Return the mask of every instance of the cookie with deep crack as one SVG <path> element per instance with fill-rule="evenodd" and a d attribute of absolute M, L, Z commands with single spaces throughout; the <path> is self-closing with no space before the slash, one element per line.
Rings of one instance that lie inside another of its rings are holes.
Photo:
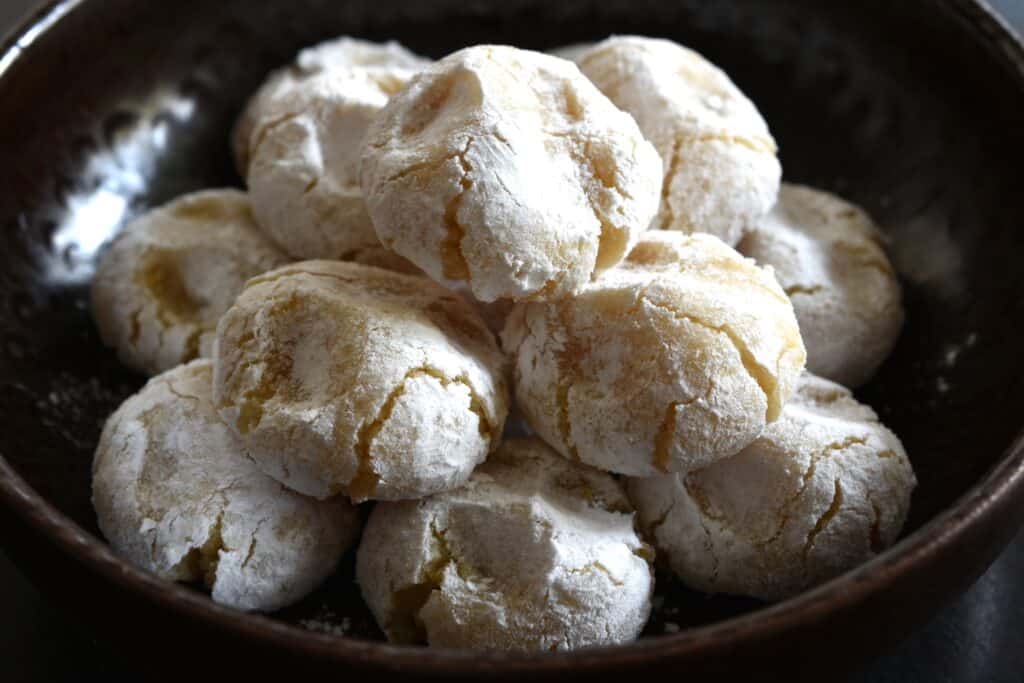
<path fill-rule="evenodd" d="M 262 234 L 253 220 L 247 195 L 235 190 L 211 190 L 187 195 L 139 217 L 124 228 L 99 258 L 91 289 L 92 313 L 104 344 L 115 349 L 121 361 L 135 370 L 153 375 L 199 357 L 211 355 L 215 327 L 222 313 L 229 307 L 247 279 L 288 262 L 288 258 Z"/>
<path fill-rule="evenodd" d="M 269 103 L 278 98 L 280 93 L 326 71 L 356 67 L 382 67 L 416 71 L 429 64 L 430 60 L 418 56 L 396 42 L 376 43 L 345 36 L 306 48 L 299 52 L 292 64 L 272 72 L 262 86 L 249 100 L 235 125 L 232 136 L 232 148 L 238 172 L 243 178 L 248 175 L 251 140 L 258 121 L 264 117 Z"/>
<path fill-rule="evenodd" d="M 660 210 L 651 227 L 683 231 L 711 233 L 732 246 L 770 210 L 777 197 L 781 175 L 776 144 L 757 108 L 736 86 L 723 71 L 693 51 L 668 40 L 631 36 L 620 36 L 607 39 L 575 58 L 582 72 L 619 107 L 633 116 L 646 138 L 653 143 L 665 163 Z"/>
<path fill-rule="evenodd" d="M 562 459 L 536 438 L 506 441 L 461 488 L 420 500 L 378 504 L 370 516 L 357 556 L 357 577 L 367 603 L 392 643 L 427 642 L 432 646 L 488 650 L 547 651 L 629 642 L 638 636 L 650 613 L 653 584 L 650 550 L 634 531 L 633 512 L 619 483 L 606 473 Z"/>
<path fill-rule="evenodd" d="M 255 215 L 260 225 L 277 244 L 295 258 L 347 260 L 352 252 L 380 244 L 363 201 L 359 180 L 361 146 L 368 127 L 391 97 L 416 71 L 394 67 L 352 67 L 331 69 L 308 77 L 265 98 L 260 117 L 255 120 L 251 139 L 248 184 Z"/>
<path fill-rule="evenodd" d="M 212 366 L 209 360 L 199 360 L 153 378 L 140 392 L 127 400 L 106 422 L 93 462 L 93 502 L 100 528 L 117 554 L 135 565 L 172 581 L 205 582 L 216 602 L 247 610 L 272 611 L 300 600 L 332 572 L 358 531 L 359 517 L 355 508 L 342 498 L 322 503 L 291 492 L 258 470 L 245 456 L 232 431 L 219 420 L 211 400 Z"/>
<path fill-rule="evenodd" d="M 362 187 L 380 241 L 412 261 L 438 282 L 464 284 L 479 301 L 545 299 L 576 292 L 594 276 L 621 261 L 657 210 L 661 163 L 653 147 L 644 140 L 632 118 L 612 105 L 570 62 L 544 54 L 507 47 L 479 46 L 458 51 L 418 73 L 389 103 L 370 128 L 363 151 Z"/>
<path fill-rule="evenodd" d="M 646 233 L 624 262 L 587 286 L 578 297 L 558 301 L 519 304 L 512 313 L 503 333 L 504 348 L 513 355 L 516 401 L 534 431 L 563 455 L 612 472 L 640 476 L 691 470 L 737 453 L 778 417 L 803 368 L 805 356 L 792 306 L 768 270 L 762 269 L 710 235 L 655 231 Z"/>
<path fill-rule="evenodd" d="M 793 302 L 808 355 L 808 370 L 852 388 L 862 385 L 872 377 L 891 352 L 899 336 L 904 318 L 900 283 L 884 249 L 879 229 L 862 209 L 831 194 L 802 186 L 783 184 L 777 205 L 755 230 L 745 237 L 738 249 L 761 264 L 772 266 L 780 283 Z"/>
<path fill-rule="evenodd" d="M 288 266 L 252 280 L 218 325 L 214 395 L 221 415 L 237 432 L 250 456 L 264 472 L 297 491 L 320 499 L 343 493 L 358 501 L 416 498 L 460 485 L 499 442 L 508 408 L 505 360 L 495 340 L 475 311 L 459 296 L 426 279 L 346 262 L 310 261 Z"/>
<path fill-rule="evenodd" d="M 783 413 L 757 440 L 737 455 L 692 473 L 631 480 L 627 486 L 646 533 L 678 576 L 690 587 L 706 592 L 745 595 L 768 600 L 784 599 L 863 563 L 896 541 L 906 517 L 916 479 L 902 444 L 869 407 L 857 402 L 846 388 L 807 373 Z"/>

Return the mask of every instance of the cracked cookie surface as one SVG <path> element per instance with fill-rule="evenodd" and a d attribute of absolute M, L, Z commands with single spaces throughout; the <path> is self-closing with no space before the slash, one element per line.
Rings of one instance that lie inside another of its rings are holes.
<path fill-rule="evenodd" d="M 664 165 L 660 210 L 651 227 L 713 234 L 732 246 L 768 212 L 776 201 L 781 175 L 776 144 L 755 105 L 733 83 L 725 73 L 697 53 L 668 40 L 631 36 L 612 37 L 574 57 L 582 72 L 619 107 L 633 116 L 643 133 L 661 155 Z"/>
<path fill-rule="evenodd" d="M 706 592 L 746 595 L 768 600 L 784 599 L 863 563 L 895 542 L 906 518 L 916 479 L 902 444 L 869 407 L 857 402 L 846 388 L 806 372 L 779 419 L 740 454 L 691 473 L 630 480 L 627 487 L 639 515 L 641 526 L 677 575 L 690 587 Z"/>
<path fill-rule="evenodd" d="M 292 64 L 272 72 L 262 86 L 249 100 L 235 125 L 232 135 L 232 144 L 237 170 L 244 179 L 248 174 L 252 136 L 260 119 L 265 118 L 267 108 L 282 93 L 326 71 L 356 67 L 383 67 L 416 71 L 428 65 L 430 61 L 411 52 L 396 42 L 376 43 L 345 36 L 301 50 Z"/>
<path fill-rule="evenodd" d="M 652 552 L 634 532 L 633 511 L 620 484 L 607 474 L 563 459 L 536 438 L 508 440 L 460 488 L 421 500 L 378 504 L 371 515 L 357 555 L 357 576 L 365 599 L 392 643 L 427 642 L 432 646 L 515 651 L 549 651 L 626 642 L 636 638 L 647 620 L 654 583 L 651 567 Z"/>
<path fill-rule="evenodd" d="M 249 278 L 285 263 L 290 259 L 266 238 L 254 224 L 247 195 L 235 190 L 209 190 L 182 197 L 129 222 L 100 257 L 91 288 L 92 312 L 104 344 L 115 349 L 122 363 L 140 372 L 153 375 L 199 357 L 211 356 L 216 323 Z"/>
<path fill-rule="evenodd" d="M 415 498 L 459 485 L 499 442 L 508 408 L 505 360 L 486 325 L 461 297 L 425 279 L 346 262 L 310 261 L 291 265 L 252 280 L 219 324 L 214 393 L 220 413 L 241 438 L 251 456 L 263 471 L 296 491 L 322 499 L 342 492 L 357 501 Z"/>
<path fill-rule="evenodd" d="M 739 452 L 779 415 L 804 366 L 804 351 L 792 307 L 772 275 L 710 235 L 654 231 L 646 233 L 624 262 L 591 284 L 577 297 L 556 302 L 519 304 L 512 313 L 502 336 L 504 347 L 513 357 L 516 402 L 534 431 L 563 455 L 612 472 L 640 476 L 690 470 Z"/>
<path fill-rule="evenodd" d="M 394 67 L 352 67 L 328 69 L 268 96 L 251 132 L 248 184 L 255 217 L 265 232 L 291 256 L 303 259 L 345 259 L 350 252 L 379 244 L 362 197 L 359 178 L 361 144 L 371 121 L 415 71 Z"/>
<path fill-rule="evenodd" d="M 93 462 L 93 500 L 100 528 L 117 553 L 137 566 L 170 580 L 206 583 L 215 601 L 245 610 L 273 611 L 301 599 L 330 574 L 357 534 L 359 519 L 355 508 L 342 498 L 323 502 L 300 496 L 262 473 L 246 458 L 231 430 L 219 420 L 211 400 L 212 364 L 201 359 L 153 378 L 140 392 L 126 401 L 107 421 Z"/>
<path fill-rule="evenodd" d="M 772 266 L 780 283 L 793 303 L 807 350 L 809 371 L 854 389 L 867 382 L 890 354 L 899 336 L 904 319 L 901 286 L 884 249 L 880 230 L 863 210 L 831 194 L 806 187 L 784 183 L 776 206 L 755 230 L 745 237 L 737 249 L 762 264 Z"/>
<path fill-rule="evenodd" d="M 661 161 L 629 115 L 618 110 L 566 60 L 510 47 L 478 46 L 454 53 L 417 74 L 401 92 L 395 95 L 369 130 L 363 152 L 362 185 L 370 215 L 381 241 L 418 265 L 435 281 L 466 286 L 479 301 L 546 299 L 578 291 L 590 278 L 621 261 L 657 211 Z"/>

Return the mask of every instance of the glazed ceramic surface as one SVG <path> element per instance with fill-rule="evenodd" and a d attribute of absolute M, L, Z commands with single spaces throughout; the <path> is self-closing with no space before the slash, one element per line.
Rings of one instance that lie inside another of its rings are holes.
<path fill-rule="evenodd" d="M 990 14 L 969 0 L 839 3 L 799 0 L 543 2 L 539 0 L 404 2 L 226 0 L 217 3 L 68 0 L 45 8 L 0 54 L 0 407 L 0 498 L 5 542 L 39 582 L 109 637 L 123 638 L 141 653 L 151 641 L 125 625 L 143 626 L 190 647 L 247 650 L 252 664 L 345 666 L 406 675 L 519 675 L 690 667 L 700 671 L 769 670 L 810 673 L 816 660 L 842 668 L 903 634 L 981 572 L 1024 516 L 1021 451 L 1012 447 L 1021 426 L 1024 365 L 1018 331 L 1024 328 L 1024 199 L 1019 168 L 1024 155 L 1024 52 Z M 351 558 L 317 594 L 280 614 L 249 617 L 214 606 L 196 589 L 169 586 L 128 567 L 109 554 L 98 533 L 89 498 L 91 458 L 104 418 L 143 383 L 101 345 L 89 314 L 88 283 L 102 245 L 132 216 L 190 190 L 240 184 L 229 157 L 228 131 L 246 97 L 273 67 L 286 63 L 300 47 L 344 33 L 375 39 L 397 39 L 416 51 L 436 57 L 471 43 L 507 43 L 541 49 L 627 32 L 666 36 L 695 48 L 723 67 L 759 106 L 779 143 L 786 179 L 832 190 L 866 207 L 882 225 L 905 288 L 907 323 L 897 349 L 875 380 L 859 393 L 903 439 L 920 479 L 903 542 L 873 563 L 808 595 L 769 609 L 750 600 L 698 595 L 659 575 L 657 608 L 643 640 L 627 647 L 531 658 L 474 655 L 386 647 L 353 582 Z M 789 651 L 811 652 L 795 669 L 784 660 Z M 341 633 L 308 631 L 311 621 Z"/>

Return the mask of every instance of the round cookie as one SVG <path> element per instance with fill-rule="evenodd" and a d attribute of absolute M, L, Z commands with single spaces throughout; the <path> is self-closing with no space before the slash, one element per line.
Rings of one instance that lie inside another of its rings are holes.
<path fill-rule="evenodd" d="M 249 278 L 286 263 L 289 259 L 261 234 L 253 220 L 247 195 L 234 190 L 212 190 L 187 195 L 131 221 L 100 256 L 91 286 L 92 313 L 104 344 L 117 350 L 120 360 L 130 368 L 153 375 L 193 359 L 211 355 L 216 323 Z"/>
<path fill-rule="evenodd" d="M 232 136 L 232 145 L 237 170 L 242 177 L 246 177 L 248 173 L 251 138 L 258 121 L 263 118 L 268 103 L 277 97 L 278 93 L 295 86 L 324 71 L 354 67 L 385 67 L 412 70 L 419 70 L 431 62 L 411 52 L 396 42 L 376 43 L 344 36 L 301 50 L 291 65 L 272 72 L 262 86 L 249 100 L 235 125 Z"/>
<path fill-rule="evenodd" d="M 438 282 L 464 284 L 478 300 L 551 298 L 576 292 L 596 274 L 613 266 L 624 257 L 657 210 L 661 163 L 652 146 L 645 142 L 631 117 L 615 108 L 570 62 L 544 54 L 500 46 L 478 46 L 458 51 L 417 74 L 390 102 L 370 128 L 363 151 L 362 184 L 369 212 L 381 241 L 412 261 Z"/>
<path fill-rule="evenodd" d="M 359 180 L 361 144 L 371 121 L 415 71 L 390 67 L 335 68 L 307 78 L 264 99 L 261 116 L 256 120 L 251 138 L 248 183 L 255 216 L 265 232 L 291 256 L 302 259 L 346 259 L 353 251 L 379 244 L 362 196 Z"/>
<path fill-rule="evenodd" d="M 864 562 L 895 542 L 905 520 L 916 478 L 899 439 L 881 423 L 870 408 L 854 400 L 848 389 L 807 373 L 783 413 L 755 442 L 733 457 L 692 473 L 632 480 L 627 487 L 640 515 L 641 525 L 680 578 L 690 587 L 707 592 L 746 595 L 768 600 L 780 600 L 825 581 Z"/>
<path fill-rule="evenodd" d="M 775 141 L 755 106 L 722 71 L 695 52 L 668 40 L 626 36 L 609 38 L 576 58 L 581 71 L 619 107 L 633 116 L 646 138 L 652 142 L 664 161 L 661 207 L 652 227 L 687 232 L 708 232 L 734 247 L 745 231 L 754 227 L 776 202 L 781 176 Z"/>
<path fill-rule="evenodd" d="M 365 599 L 391 642 L 427 642 L 432 646 L 482 650 L 549 651 L 628 642 L 638 637 L 650 612 L 653 586 L 650 551 L 634 531 L 633 512 L 619 483 L 605 473 L 562 459 L 537 439 L 507 440 L 461 488 L 421 500 L 378 504 L 371 514 L 357 555 L 357 577 Z"/>
<path fill-rule="evenodd" d="M 237 431 L 251 457 L 263 471 L 298 492 L 322 499 L 342 492 L 357 501 L 417 498 L 460 485 L 499 442 L 508 408 L 505 361 L 493 337 L 477 314 L 458 296 L 425 279 L 346 262 L 309 261 L 288 266 L 251 281 L 218 326 L 214 396 L 222 417 Z"/>
<path fill-rule="evenodd" d="M 894 270 L 883 249 L 881 234 L 869 216 L 859 208 L 833 195 L 806 187 L 783 184 L 777 205 L 756 230 L 746 236 L 739 246 L 741 252 L 762 264 L 772 266 L 781 285 L 792 300 L 808 355 L 808 370 L 854 389 L 868 381 L 890 354 L 899 336 L 904 318 L 901 288 Z"/>
<path fill-rule="evenodd" d="M 608 471 L 636 476 L 691 470 L 739 452 L 779 415 L 803 368 L 805 356 L 792 306 L 768 270 L 762 270 L 711 235 L 654 231 L 646 233 L 624 262 L 589 285 L 578 297 L 554 302 L 518 304 L 503 331 L 504 348 L 515 357 L 515 391 L 517 402 L 533 430 L 562 454 Z"/>
<path fill-rule="evenodd" d="M 93 462 L 93 501 L 100 528 L 117 554 L 138 566 L 171 581 L 205 581 L 215 601 L 244 610 L 274 611 L 297 601 L 317 587 L 332 572 L 358 531 L 359 517 L 355 508 L 342 498 L 322 503 L 293 493 L 262 473 L 246 458 L 230 429 L 218 419 L 211 400 L 212 364 L 201 359 L 153 378 L 140 392 L 126 401 L 107 421 Z"/>

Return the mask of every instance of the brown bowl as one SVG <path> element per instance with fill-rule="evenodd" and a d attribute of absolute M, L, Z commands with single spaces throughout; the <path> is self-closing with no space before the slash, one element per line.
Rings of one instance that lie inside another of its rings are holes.
<path fill-rule="evenodd" d="M 832 3 L 798 0 L 717 2 L 632 0 L 546 3 L 541 0 L 402 2 L 395 0 L 198 1 L 66 0 L 44 7 L 3 45 L 0 62 L 0 236 L 0 511 L 4 545 L 41 589 L 148 672 L 221 668 L 234 672 L 309 669 L 390 677 L 552 677 L 565 675 L 739 673 L 790 679 L 843 672 L 901 637 L 978 577 L 1024 519 L 1024 447 L 1019 439 L 1024 362 L 1016 332 L 1024 328 L 1024 236 L 1020 165 L 1024 155 L 1024 48 L 982 4 L 968 0 Z M 526 657 L 393 647 L 383 643 L 357 593 L 349 563 L 315 596 L 280 615 L 250 616 L 215 605 L 197 589 L 167 584 L 118 560 L 99 537 L 89 500 L 90 460 L 104 416 L 142 383 L 101 347 L 88 313 L 87 284 L 96 250 L 132 214 L 192 189 L 238 183 L 227 150 L 228 128 L 248 92 L 303 45 L 343 33 L 398 41 L 436 57 L 469 43 L 502 42 L 537 48 L 600 38 L 615 31 L 669 36 L 698 49 L 727 69 L 761 107 L 780 143 L 787 178 L 832 189 L 866 206 L 885 227 L 906 289 L 907 325 L 896 352 L 873 383 L 860 393 L 903 438 L 920 478 L 905 539 L 872 562 L 800 597 L 775 605 L 692 594 L 662 575 L 658 584 L 662 602 L 643 640 L 619 647 Z M 350 638 L 316 633 L 295 625 L 328 609 L 350 621 Z M 665 636 L 669 621 L 683 630 Z"/>

